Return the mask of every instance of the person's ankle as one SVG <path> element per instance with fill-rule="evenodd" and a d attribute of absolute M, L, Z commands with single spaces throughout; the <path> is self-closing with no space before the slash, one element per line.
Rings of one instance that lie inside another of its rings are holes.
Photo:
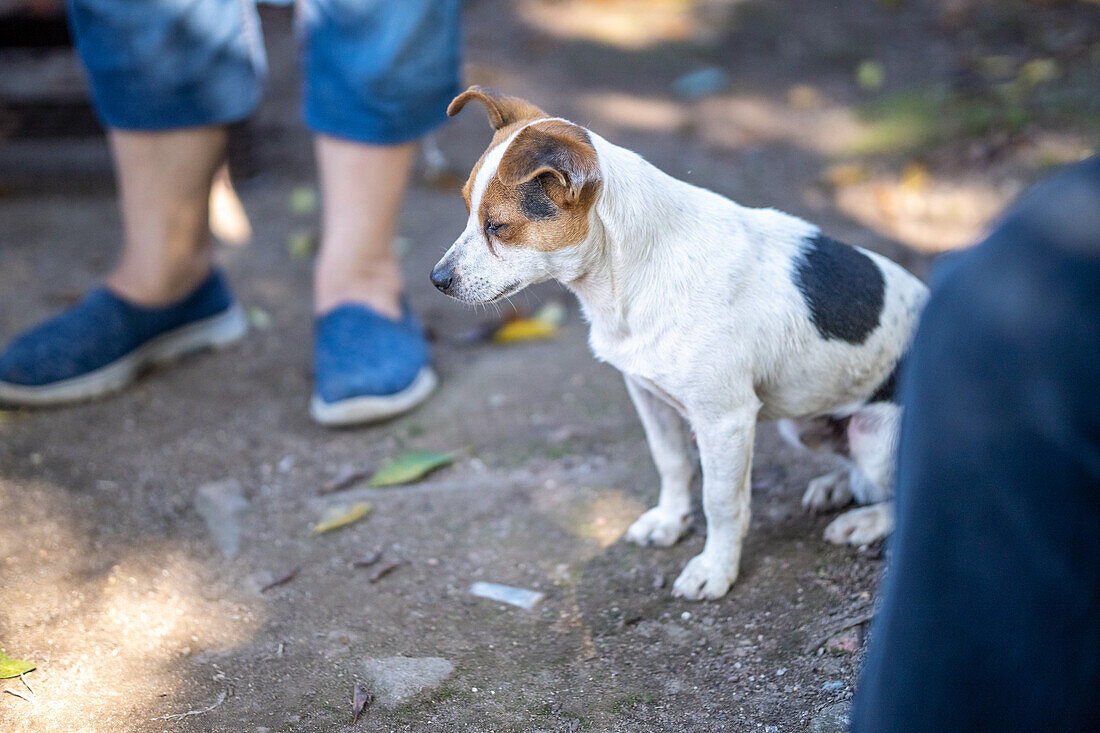
<path fill-rule="evenodd" d="M 402 313 L 401 297 L 403 284 L 397 265 L 379 267 L 376 272 L 365 274 L 356 273 L 352 274 L 343 273 L 338 276 L 327 276 L 320 268 L 315 279 L 314 304 L 314 313 L 321 316 L 341 305 L 349 303 L 357 303 L 365 305 L 380 314 L 395 320 L 401 319 Z"/>
<path fill-rule="evenodd" d="M 160 307 L 178 302 L 194 291 L 211 274 L 213 263 L 209 257 L 196 257 L 167 268 L 152 268 L 129 265 L 123 261 L 106 280 L 106 287 L 121 299 L 134 304 L 147 307 Z"/>

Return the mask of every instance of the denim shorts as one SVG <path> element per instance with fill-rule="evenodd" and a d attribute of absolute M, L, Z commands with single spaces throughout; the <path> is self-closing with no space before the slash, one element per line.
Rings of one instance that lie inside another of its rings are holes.
<path fill-rule="evenodd" d="M 252 0 L 68 0 L 70 20 L 76 47 L 87 69 L 95 107 L 106 126 L 129 130 L 161 130 L 228 123 L 248 117 L 258 103 L 267 67 L 258 17 Z M 445 120 L 446 105 L 459 91 L 460 0 L 307 0 L 299 3 L 302 44 L 304 119 L 314 131 L 364 143 L 395 144 L 415 139 Z"/>

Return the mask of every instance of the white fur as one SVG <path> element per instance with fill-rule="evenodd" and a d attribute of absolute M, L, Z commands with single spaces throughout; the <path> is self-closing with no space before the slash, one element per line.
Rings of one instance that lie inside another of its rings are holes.
<path fill-rule="evenodd" d="M 745 208 L 721 196 L 670 177 L 635 154 L 589 132 L 599 163 L 603 187 L 589 216 L 590 230 L 584 242 L 545 253 L 520 246 L 501 246 L 491 253 L 474 202 L 467 228 L 439 263 L 456 274 L 450 294 L 468 302 L 487 302 L 539 281 L 555 277 L 576 293 L 590 326 L 590 345 L 596 356 L 623 371 L 662 481 L 658 504 L 631 525 L 626 537 L 641 544 L 672 545 L 687 529 L 694 462 L 690 459 L 688 423 L 697 436 L 703 477 L 703 500 L 708 532 L 703 552 L 689 563 L 674 585 L 674 594 L 690 599 L 719 598 L 737 577 L 742 541 L 749 525 L 749 479 L 756 421 L 829 415 L 851 417 L 849 437 L 853 448 L 846 491 L 865 504 L 889 498 L 898 409 L 890 404 L 866 405 L 868 396 L 887 378 L 906 347 L 927 293 L 924 285 L 898 265 L 874 253 L 866 253 L 881 270 L 885 281 L 885 302 L 878 327 L 859 345 L 820 336 L 791 274 L 806 239 L 819 233 L 816 226 L 776 210 Z M 831 524 L 826 537 L 837 542 L 866 542 L 890 530 L 892 513 L 888 506 Z M 808 489 L 806 503 L 820 509 L 846 497 L 832 476 Z M 507 148 L 507 142 L 489 154 L 473 186 L 478 199 Z"/>

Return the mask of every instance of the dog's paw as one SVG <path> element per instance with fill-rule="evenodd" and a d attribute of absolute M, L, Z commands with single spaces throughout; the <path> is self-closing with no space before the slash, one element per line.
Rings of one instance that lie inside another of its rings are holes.
<path fill-rule="evenodd" d="M 885 537 L 893 530 L 894 522 L 893 505 L 889 502 L 885 502 L 851 510 L 834 519 L 825 529 L 824 536 L 827 541 L 837 544 L 845 544 L 857 546 L 868 544 Z"/>
<path fill-rule="evenodd" d="M 686 566 L 675 582 L 673 588 L 673 596 L 689 600 L 697 600 L 716 599 L 726 594 L 737 575 L 737 567 L 713 560 L 704 553 L 696 556 Z"/>
<path fill-rule="evenodd" d="M 628 529 L 625 537 L 630 541 L 643 546 L 654 546 L 667 547 L 676 543 L 684 534 L 688 527 L 690 515 L 686 513 L 669 512 L 658 507 L 649 510 L 640 516 Z"/>
<path fill-rule="evenodd" d="M 847 473 L 843 471 L 833 471 L 810 481 L 802 498 L 802 505 L 805 510 L 812 513 L 819 513 L 840 508 L 848 504 L 854 499 L 849 483 Z"/>

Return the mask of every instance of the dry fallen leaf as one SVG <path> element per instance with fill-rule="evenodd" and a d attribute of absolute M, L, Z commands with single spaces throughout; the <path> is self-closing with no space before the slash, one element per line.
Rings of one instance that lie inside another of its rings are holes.
<path fill-rule="evenodd" d="M 412 482 L 439 468 L 447 465 L 454 461 L 457 454 L 453 452 L 421 451 L 415 451 L 398 457 L 384 466 L 374 474 L 369 483 L 370 487 L 381 487 L 405 484 Z"/>
<path fill-rule="evenodd" d="M 559 302 L 553 301 L 544 306 L 531 317 L 513 320 L 500 327 L 493 336 L 494 342 L 501 344 L 548 339 L 556 336 L 565 319 L 566 311 L 565 306 Z"/>
<path fill-rule="evenodd" d="M 357 685 L 353 688 L 353 722 L 357 721 L 365 707 L 373 701 L 373 695 L 364 691 Z"/>
<path fill-rule="evenodd" d="M 502 344 L 549 339 L 557 335 L 559 328 L 555 325 L 531 318 L 513 320 L 503 325 L 493 336 L 494 343 Z"/>
<path fill-rule="evenodd" d="M 313 534 L 320 534 L 332 531 L 352 524 L 366 517 L 372 511 L 372 505 L 368 502 L 357 502 L 349 506 L 343 505 L 331 506 L 324 511 L 321 518 L 313 529 Z"/>

